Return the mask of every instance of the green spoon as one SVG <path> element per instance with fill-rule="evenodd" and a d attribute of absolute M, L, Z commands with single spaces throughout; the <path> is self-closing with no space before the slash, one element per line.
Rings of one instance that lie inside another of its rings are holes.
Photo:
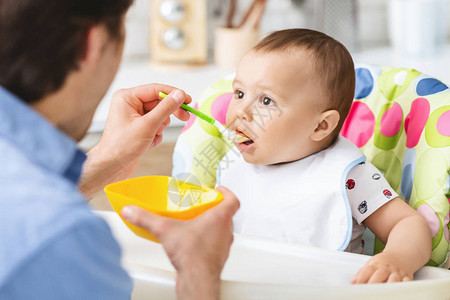
<path fill-rule="evenodd" d="M 181 104 L 181 108 L 195 115 L 201 119 L 209 123 L 217 128 L 222 134 L 225 138 L 234 142 L 241 143 L 250 140 L 249 138 L 239 134 L 235 133 L 235 132 L 228 129 L 224 126 L 218 121 L 211 117 L 185 104 Z M 164 98 L 168 95 L 162 92 L 159 92 L 159 97 Z"/>

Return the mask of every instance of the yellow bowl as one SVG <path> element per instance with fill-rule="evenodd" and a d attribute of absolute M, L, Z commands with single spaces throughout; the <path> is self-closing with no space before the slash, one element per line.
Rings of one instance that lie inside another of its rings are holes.
<path fill-rule="evenodd" d="M 170 177 L 164 176 L 146 176 L 126 180 L 114 183 L 106 186 L 105 191 L 109 201 L 116 213 L 120 214 L 123 207 L 127 205 L 136 205 L 158 215 L 180 220 L 186 220 L 194 218 L 219 203 L 223 200 L 223 195 L 218 191 L 211 189 L 202 187 Z M 125 224 L 138 236 L 157 242 L 159 241 L 151 234 L 147 231 L 136 226 L 126 221 L 122 218 Z"/>

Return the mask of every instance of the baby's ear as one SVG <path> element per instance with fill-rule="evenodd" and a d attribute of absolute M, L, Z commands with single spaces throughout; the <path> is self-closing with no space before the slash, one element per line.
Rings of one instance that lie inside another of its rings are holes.
<path fill-rule="evenodd" d="M 310 137 L 312 141 L 318 142 L 322 141 L 330 135 L 338 125 L 340 118 L 339 112 L 336 110 L 329 110 L 320 114 L 318 121 L 318 124 L 316 128 Z"/>

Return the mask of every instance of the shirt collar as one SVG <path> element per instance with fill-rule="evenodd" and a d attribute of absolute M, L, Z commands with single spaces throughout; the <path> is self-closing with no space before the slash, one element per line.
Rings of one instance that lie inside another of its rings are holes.
<path fill-rule="evenodd" d="M 9 140 L 11 143 L 16 145 L 18 149 L 34 163 L 55 173 L 62 175 L 76 184 L 81 176 L 82 165 L 86 158 L 84 152 L 79 149 L 75 141 L 57 128 L 53 126 L 50 122 L 24 102 L 4 88 L 0 85 L 0 137 Z"/>

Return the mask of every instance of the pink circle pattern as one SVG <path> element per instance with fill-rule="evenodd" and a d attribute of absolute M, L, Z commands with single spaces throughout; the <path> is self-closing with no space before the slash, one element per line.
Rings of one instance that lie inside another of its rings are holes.
<path fill-rule="evenodd" d="M 341 130 L 340 134 L 348 139 L 358 147 L 362 147 L 369 141 L 372 136 L 374 132 L 375 122 L 375 118 L 371 110 L 368 105 L 360 101 L 354 101 L 351 108 L 347 118 L 346 119 Z"/>
<path fill-rule="evenodd" d="M 449 137 L 450 135 L 450 110 L 445 112 L 439 117 L 439 118 L 437 122 L 437 129 L 438 131 L 441 135 Z"/>
<path fill-rule="evenodd" d="M 450 240 L 449 234 L 450 236 L 448 225 L 450 218 L 450 213 L 445 217 L 443 227 L 444 231 L 444 235 L 448 243 Z"/>
<path fill-rule="evenodd" d="M 426 204 L 422 204 L 417 208 L 417 212 L 422 215 L 427 222 L 430 228 L 432 236 L 433 238 L 438 232 L 440 227 L 440 223 L 439 218 L 433 208 Z"/>
<path fill-rule="evenodd" d="M 406 144 L 407 148 L 413 148 L 418 144 L 421 135 L 428 119 L 430 110 L 430 105 L 427 99 L 423 98 L 417 98 L 412 102 L 411 107 L 410 113 L 406 116 L 405 120 Z"/>
<path fill-rule="evenodd" d="M 234 94 L 230 93 L 225 93 L 220 95 L 213 101 L 213 102 L 211 106 L 211 114 L 213 118 L 214 118 L 222 124 L 226 124 L 226 115 L 228 108 L 230 102 Z"/>
<path fill-rule="evenodd" d="M 397 103 L 393 103 L 392 107 L 387 110 L 386 111 L 383 115 L 381 121 L 380 127 L 380 131 L 384 136 L 391 137 L 395 135 L 400 131 L 402 123 L 402 119 L 403 115 L 402 110 L 399 104 Z"/>

